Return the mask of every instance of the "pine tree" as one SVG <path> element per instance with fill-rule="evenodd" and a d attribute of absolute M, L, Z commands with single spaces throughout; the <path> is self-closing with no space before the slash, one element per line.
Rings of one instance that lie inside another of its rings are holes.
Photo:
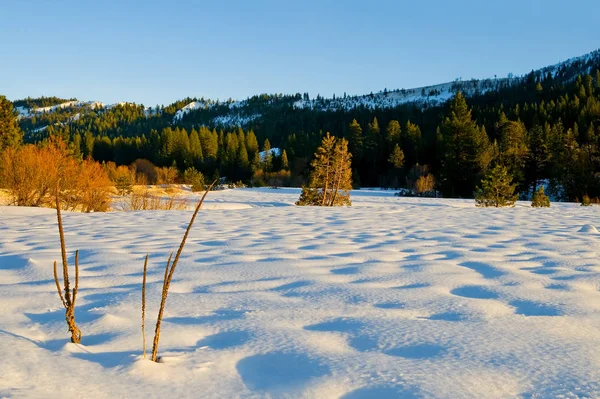
<path fill-rule="evenodd" d="M 507 120 L 502 113 L 499 124 L 500 137 L 499 150 L 499 155 L 501 163 L 508 168 L 509 172 L 513 177 L 517 184 L 523 184 L 525 176 L 524 170 L 529 151 L 527 145 L 527 132 L 523 123 Z"/>
<path fill-rule="evenodd" d="M 19 145 L 22 141 L 22 137 L 23 135 L 17 120 L 17 115 L 13 108 L 13 104 L 4 96 L 0 96 L 0 152 L 9 147 L 14 147 Z"/>
<path fill-rule="evenodd" d="M 381 133 L 378 121 L 376 117 L 374 117 L 372 122 L 368 124 L 367 129 L 367 134 L 366 139 L 364 143 L 365 149 L 365 157 L 369 160 L 372 167 L 372 172 L 377 173 L 377 164 L 380 157 L 380 152 L 382 140 Z"/>
<path fill-rule="evenodd" d="M 529 131 L 527 138 L 528 143 L 527 143 L 530 150 L 527 154 L 526 163 L 526 168 L 527 180 L 532 188 L 532 192 L 535 193 L 537 189 L 537 185 L 541 177 L 549 159 L 549 153 L 546 133 L 538 124 Z"/>
<path fill-rule="evenodd" d="M 461 93 L 457 92 L 451 103 L 450 110 L 450 116 L 445 118 L 439 129 L 439 139 L 443 150 L 442 171 L 443 176 L 442 185 L 445 194 L 454 197 L 468 197 L 472 195 L 477 179 L 485 170 L 491 161 L 489 140 L 484 128 L 478 127 L 472 118 L 471 111 L 467 106 L 466 101 Z"/>
<path fill-rule="evenodd" d="M 544 186 L 540 186 L 533 195 L 532 198 L 532 202 L 531 206 L 534 207 L 550 207 L 550 200 L 548 196 L 544 194 Z"/>
<path fill-rule="evenodd" d="M 254 154 L 258 152 L 258 142 L 255 134 L 251 129 L 246 136 L 246 148 L 248 152 L 249 159 L 253 159 L 254 158 Z"/>
<path fill-rule="evenodd" d="M 348 136 L 349 148 L 350 152 L 354 155 L 355 160 L 359 160 L 362 156 L 363 148 L 363 141 L 362 128 L 355 118 L 349 125 L 348 129 L 349 133 Z"/>
<path fill-rule="evenodd" d="M 482 188 L 477 187 L 475 197 L 477 206 L 484 207 L 499 207 L 514 206 L 518 196 L 515 193 L 516 184 L 512 184 L 512 176 L 509 175 L 507 168 L 501 165 L 496 165 L 485 177 L 482 181 Z"/>
<path fill-rule="evenodd" d="M 400 146 L 404 149 L 405 153 L 405 160 L 408 168 L 420 161 L 419 155 L 419 151 L 421 147 L 422 141 L 422 135 L 421 130 L 418 125 L 414 124 L 409 121 L 407 121 L 405 128 L 401 131 L 400 138 Z"/>
<path fill-rule="evenodd" d="M 284 171 L 285 170 L 289 169 L 289 164 L 287 154 L 285 149 L 282 150 L 281 161 L 281 167 Z"/>
<path fill-rule="evenodd" d="M 189 151 L 193 166 L 197 166 L 203 161 L 202 147 L 199 136 L 198 132 L 193 128 L 189 137 Z"/>
<path fill-rule="evenodd" d="M 261 161 L 259 152 L 255 152 L 251 163 L 251 168 L 252 172 L 255 172 L 261 169 Z"/>
<path fill-rule="evenodd" d="M 184 180 L 186 184 L 190 184 L 192 192 L 197 192 L 205 190 L 205 182 L 204 175 L 193 167 L 188 167 L 184 172 Z"/>
<path fill-rule="evenodd" d="M 398 143 L 400 142 L 401 128 L 400 123 L 396 120 L 391 120 L 388 124 L 387 128 L 386 129 L 386 138 L 388 142 L 389 143 L 393 145 L 393 144 Z"/>
<path fill-rule="evenodd" d="M 228 133 L 225 137 L 225 161 L 230 167 L 234 166 L 237 160 L 238 156 L 238 138 L 237 134 L 233 133 Z"/>
<path fill-rule="evenodd" d="M 93 155 L 94 146 L 95 138 L 92 133 L 88 131 L 88 132 L 85 133 L 83 143 L 83 157 L 85 158 L 92 157 Z"/>
<path fill-rule="evenodd" d="M 81 137 L 78 133 L 74 135 L 72 145 L 73 157 L 77 159 L 82 159 L 81 144 Z"/>
<path fill-rule="evenodd" d="M 309 180 L 309 185 L 303 189 L 297 205 L 338 206 L 351 205 L 350 196 L 352 185 L 351 155 L 348 151 L 348 142 L 344 139 L 337 139 L 327 133 L 316 153 L 314 159 L 311 163 L 312 169 Z"/>
<path fill-rule="evenodd" d="M 237 163 L 240 167 L 245 168 L 247 168 L 249 163 L 248 154 L 248 152 L 246 148 L 245 141 L 240 141 L 242 142 L 238 142 L 239 146 L 238 145 Z"/>
<path fill-rule="evenodd" d="M 393 149 L 392 153 L 387 161 L 392 164 L 394 168 L 399 169 L 403 167 L 404 163 L 404 152 L 403 152 L 398 144 L 395 144 L 394 151 Z"/>
<path fill-rule="evenodd" d="M 271 170 L 273 154 L 272 155 L 270 142 L 267 137 L 264 142 L 263 147 L 264 156 L 263 165 L 263 169 L 265 172 L 269 172 Z"/>

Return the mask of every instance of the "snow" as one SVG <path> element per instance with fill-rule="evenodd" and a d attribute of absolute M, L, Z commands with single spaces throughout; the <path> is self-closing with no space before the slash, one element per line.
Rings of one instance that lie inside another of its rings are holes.
<path fill-rule="evenodd" d="M 212 121 L 213 125 L 228 126 L 244 126 L 257 119 L 262 115 L 258 114 L 254 114 L 246 115 L 238 110 L 242 109 L 247 105 L 247 101 L 236 101 L 230 100 L 226 103 L 228 104 L 228 109 L 227 113 L 215 117 Z M 176 112 L 173 119 L 173 123 L 178 123 L 187 113 L 200 109 L 208 109 L 221 104 L 217 101 L 202 101 L 193 101 L 180 109 Z"/>
<path fill-rule="evenodd" d="M 404 89 L 389 91 L 382 91 L 374 94 L 331 98 L 323 98 L 308 100 L 303 99 L 297 101 L 292 105 L 297 109 L 309 108 L 325 111 L 350 110 L 359 107 L 365 107 L 371 109 L 381 108 L 386 109 L 409 103 L 433 105 L 439 105 L 449 100 L 459 90 L 468 97 L 478 93 L 482 94 L 491 90 L 496 90 L 504 85 L 513 84 L 518 79 L 501 78 L 496 79 L 470 80 L 466 81 L 458 80 L 441 84 L 410 89 Z"/>
<path fill-rule="evenodd" d="M 206 107 L 206 103 L 199 101 L 193 101 L 182 108 L 178 110 L 174 116 L 174 122 L 181 120 L 183 117 L 185 115 L 191 111 Z"/>
<path fill-rule="evenodd" d="M 269 150 L 269 153 L 273 156 L 281 156 L 281 152 L 282 152 L 280 148 L 274 147 Z M 260 159 L 264 161 L 266 158 L 266 151 L 263 151 L 259 152 Z"/>
<path fill-rule="evenodd" d="M 104 107 L 104 104 L 102 102 L 94 101 L 90 101 L 86 102 L 82 101 L 70 101 L 51 106 L 33 108 L 30 112 L 37 113 L 49 113 L 54 112 L 60 109 L 69 108 L 80 108 L 85 106 L 89 106 L 92 110 L 100 107 Z"/>
<path fill-rule="evenodd" d="M 565 67 L 568 68 L 574 66 L 574 64 L 585 64 L 593 60 L 596 63 L 600 63 L 600 50 L 596 50 L 581 56 L 570 58 L 566 60 L 553 65 L 542 68 L 540 71 L 544 76 L 549 73 L 554 77 L 556 77 L 561 68 Z M 592 68 L 585 70 L 580 68 L 579 73 L 586 73 L 590 74 L 596 71 Z"/>
<path fill-rule="evenodd" d="M 214 125 L 231 126 L 244 126 L 248 124 L 261 117 L 261 114 L 244 115 L 237 113 L 238 114 L 232 113 L 228 113 L 230 114 L 223 115 L 213 118 L 212 122 Z"/>
<path fill-rule="evenodd" d="M 600 397 L 600 268 L 598 235 L 588 232 L 600 225 L 600 208 L 563 203 L 533 210 L 526 201 L 508 209 L 476 209 L 474 201 L 394 197 L 392 191 L 352 191 L 353 208 L 295 207 L 300 189 L 237 189 L 212 192 L 189 237 L 171 286 L 162 329 L 160 353 L 164 362 L 157 364 L 141 359 L 140 292 L 143 257 L 149 252 L 147 334 L 151 342 L 167 254 L 176 249 L 192 211 L 121 212 L 88 214 L 63 213 L 69 257 L 79 248 L 81 273 L 76 317 L 83 334 L 82 345 L 69 344 L 64 315 L 52 277 L 52 261 L 60 259 L 55 215 L 52 209 L 0 207 L 0 354 L 0 397 L 68 397 L 313 398 L 397 398 Z"/>

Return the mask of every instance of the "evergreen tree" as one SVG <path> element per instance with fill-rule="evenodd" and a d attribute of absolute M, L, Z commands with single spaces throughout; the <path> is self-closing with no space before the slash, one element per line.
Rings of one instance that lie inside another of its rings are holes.
<path fill-rule="evenodd" d="M 523 123 L 519 122 L 510 121 L 502 114 L 499 122 L 500 140 L 498 151 L 500 162 L 508 168 L 509 172 L 513 177 L 515 182 L 520 185 L 524 183 L 525 177 L 524 170 L 529 151 L 527 145 L 527 132 Z"/>
<path fill-rule="evenodd" d="M 545 194 L 544 190 L 544 186 L 540 186 L 535 192 L 532 197 L 532 202 L 531 206 L 534 207 L 550 207 L 550 201 L 549 197 Z"/>
<path fill-rule="evenodd" d="M 404 163 L 404 152 L 403 152 L 398 144 L 395 144 L 394 150 L 393 151 L 388 160 L 388 162 L 392 164 L 394 168 L 399 169 L 403 167 Z"/>
<path fill-rule="evenodd" d="M 17 120 L 17 115 L 13 108 L 13 103 L 4 96 L 0 96 L 0 152 L 9 147 L 16 147 L 21 143 L 23 135 Z"/>
<path fill-rule="evenodd" d="M 94 143 L 95 139 L 92 133 L 88 131 L 88 132 L 85 133 L 83 143 L 83 154 L 84 158 L 92 157 L 93 155 Z"/>
<path fill-rule="evenodd" d="M 285 170 L 289 169 L 289 164 L 287 154 L 285 149 L 282 150 L 281 161 L 281 167 L 284 171 Z"/>
<path fill-rule="evenodd" d="M 471 111 L 467 106 L 466 101 L 461 93 L 457 92 L 450 105 L 450 116 L 445 118 L 439 129 L 440 134 L 438 138 L 443 149 L 442 172 L 443 176 L 442 185 L 445 194 L 454 197 L 471 197 L 478 177 L 484 172 L 491 161 L 489 140 L 485 130 L 476 125 L 472 118 Z"/>
<path fill-rule="evenodd" d="M 386 139 L 391 145 L 396 144 L 400 142 L 401 128 L 400 123 L 396 120 L 391 120 L 388 124 L 387 128 L 386 129 Z"/>
<path fill-rule="evenodd" d="M 477 206 L 484 207 L 497 207 L 514 206 L 518 196 L 515 193 L 516 184 L 512 184 L 512 176 L 509 175 L 507 168 L 501 165 L 496 165 L 485 177 L 482 181 L 482 188 L 477 187 L 475 197 Z"/>
<path fill-rule="evenodd" d="M 396 143 L 393 150 L 388 159 L 388 162 L 392 165 L 393 169 L 390 173 L 390 178 L 389 183 L 391 186 L 396 188 L 400 186 L 400 171 L 404 164 L 404 160 L 405 158 L 404 153 L 398 144 Z"/>
<path fill-rule="evenodd" d="M 202 163 L 203 158 L 202 147 L 199 136 L 198 132 L 193 128 L 189 137 L 189 153 L 192 161 L 192 165 L 196 167 Z"/>
<path fill-rule="evenodd" d="M 264 158 L 263 161 L 263 169 L 265 172 L 269 172 L 271 170 L 273 154 L 272 155 L 270 141 L 267 139 L 264 140 L 263 147 Z"/>
<path fill-rule="evenodd" d="M 75 134 L 73 138 L 72 147 L 73 157 L 77 159 L 82 159 L 81 142 L 81 137 L 78 133 L 76 134 Z"/>
<path fill-rule="evenodd" d="M 258 142 L 257 138 L 255 134 L 251 129 L 246 136 L 246 150 L 247 148 L 249 158 L 252 159 L 254 158 L 254 154 L 258 152 Z"/>
<path fill-rule="evenodd" d="M 193 167 L 188 167 L 184 172 L 184 180 L 186 184 L 190 184 L 192 192 L 197 192 L 205 190 L 205 182 L 204 175 Z"/>
<path fill-rule="evenodd" d="M 355 160 L 358 160 L 362 158 L 363 148 L 363 141 L 362 128 L 355 118 L 350 124 L 348 128 L 349 133 L 348 136 L 349 148 L 350 152 L 354 155 Z"/>
<path fill-rule="evenodd" d="M 407 121 L 405 128 L 401 132 L 400 139 L 401 137 L 400 145 L 404 150 L 406 157 L 406 162 L 408 169 L 414 165 L 419 162 L 419 151 L 421 147 L 422 141 L 422 135 L 421 130 L 418 125 L 414 124 L 409 121 Z"/>
<path fill-rule="evenodd" d="M 547 143 L 547 136 L 543 129 L 538 124 L 530 130 L 527 138 L 529 150 L 527 154 L 526 162 L 527 180 L 531 187 L 534 194 L 537 190 L 537 185 L 539 180 L 540 180 L 549 158 L 549 153 Z"/>
<path fill-rule="evenodd" d="M 327 133 L 316 153 L 314 159 L 311 163 L 312 168 L 308 186 L 303 188 L 300 198 L 296 204 L 301 205 L 336 206 L 351 205 L 350 196 L 352 185 L 351 155 L 348 151 L 348 142 L 344 139 L 337 139 Z"/>
<path fill-rule="evenodd" d="M 245 141 L 240 141 L 242 142 L 239 142 L 237 158 L 237 163 L 240 167 L 245 168 L 247 168 L 249 163 L 248 154 L 248 150 L 247 152 Z"/>
<path fill-rule="evenodd" d="M 369 160 L 372 167 L 371 173 L 377 173 L 378 171 L 377 165 L 380 158 L 380 152 L 382 141 L 381 133 L 378 121 L 376 117 L 374 117 L 372 122 L 368 124 L 367 129 L 367 135 L 366 139 L 364 143 L 365 149 L 365 157 Z"/>
<path fill-rule="evenodd" d="M 255 152 L 251 163 L 251 168 L 252 172 L 257 172 L 255 171 L 261 170 L 262 164 L 259 152 Z"/>

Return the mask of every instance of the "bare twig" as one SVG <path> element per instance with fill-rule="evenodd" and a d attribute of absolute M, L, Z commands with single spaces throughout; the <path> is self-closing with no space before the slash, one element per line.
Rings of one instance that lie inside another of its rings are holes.
<path fill-rule="evenodd" d="M 170 256 L 165 271 L 165 276 L 163 282 L 163 286 L 161 302 L 157 319 L 155 330 L 155 334 L 153 342 L 152 361 L 157 362 L 158 358 L 157 357 L 160 334 L 161 324 L 169 289 L 177 264 L 182 252 L 191 228 L 200 209 L 208 193 L 216 183 L 216 179 L 207 189 L 198 203 L 186 230 L 172 265 L 170 265 L 171 258 Z"/>
<path fill-rule="evenodd" d="M 148 259 L 148 253 L 145 258 L 143 273 L 142 294 L 142 322 L 141 329 L 142 327 L 143 349 L 143 358 L 146 359 L 146 341 L 145 326 L 145 322 L 146 290 L 147 267 Z"/>
<path fill-rule="evenodd" d="M 55 260 L 54 265 L 54 277 L 58 293 L 62 303 L 65 308 L 67 307 L 67 306 L 64 299 L 61 288 L 60 289 L 60 284 L 58 280 L 57 269 L 57 263 Z"/>

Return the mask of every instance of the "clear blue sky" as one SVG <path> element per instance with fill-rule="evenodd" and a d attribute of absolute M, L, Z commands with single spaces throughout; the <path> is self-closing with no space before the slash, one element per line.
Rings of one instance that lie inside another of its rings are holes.
<path fill-rule="evenodd" d="M 108 102 L 133 101 L 147 105 L 166 104 L 187 96 L 242 99 L 254 94 L 308 92 L 312 95 L 361 94 L 384 89 L 407 88 L 450 81 L 460 77 L 464 79 L 522 74 L 600 48 L 600 0 L 561 1 L 549 0 L 478 0 L 346 1 L 228 0 L 199 1 L 57 0 L 0 0 L 0 93 L 11 99 L 53 95 Z"/>

